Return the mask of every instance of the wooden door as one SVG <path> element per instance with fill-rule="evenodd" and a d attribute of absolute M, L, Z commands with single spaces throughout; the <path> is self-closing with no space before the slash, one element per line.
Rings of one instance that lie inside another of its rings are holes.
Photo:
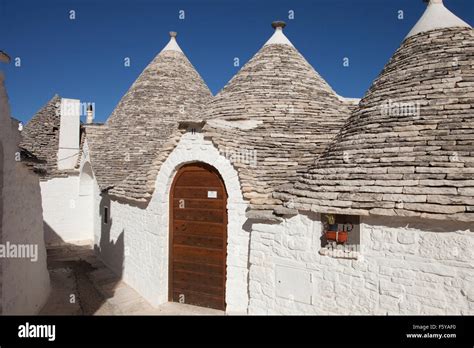
<path fill-rule="evenodd" d="M 170 207 L 170 244 L 169 297 L 171 301 L 218 309 L 225 310 L 226 257 L 227 235 L 227 195 L 223 181 L 217 171 L 209 165 L 195 163 L 183 166 L 177 173 L 171 188 Z"/>

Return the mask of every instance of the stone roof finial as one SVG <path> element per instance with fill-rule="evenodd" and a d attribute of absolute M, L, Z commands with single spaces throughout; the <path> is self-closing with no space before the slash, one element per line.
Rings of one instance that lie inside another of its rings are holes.
<path fill-rule="evenodd" d="M 177 35 L 177 32 L 173 31 L 170 31 L 169 33 L 170 39 L 169 43 L 163 48 L 162 52 L 165 51 L 177 51 L 182 53 L 182 51 L 178 44 L 177 43 L 176 39 Z"/>
<path fill-rule="evenodd" d="M 275 29 L 280 28 L 282 29 L 286 27 L 286 23 L 283 21 L 273 21 L 272 23 L 272 27 Z"/>
<path fill-rule="evenodd" d="M 272 26 L 275 30 L 274 34 L 272 36 L 265 44 L 266 47 L 266 45 L 275 44 L 282 44 L 286 45 L 293 46 L 292 44 L 284 34 L 282 29 L 286 27 L 286 23 L 283 21 L 272 21 Z"/>

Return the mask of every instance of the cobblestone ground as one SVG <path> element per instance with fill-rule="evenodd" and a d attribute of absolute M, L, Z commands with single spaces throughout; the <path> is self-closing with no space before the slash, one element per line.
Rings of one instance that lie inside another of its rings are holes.
<path fill-rule="evenodd" d="M 224 315 L 222 311 L 175 303 L 167 303 L 157 308 L 153 307 L 134 290 L 122 281 L 96 257 L 91 245 L 85 244 L 80 245 L 64 244 L 66 245 L 48 247 L 48 268 L 50 275 L 52 287 L 51 295 L 39 314 L 46 315 Z"/>

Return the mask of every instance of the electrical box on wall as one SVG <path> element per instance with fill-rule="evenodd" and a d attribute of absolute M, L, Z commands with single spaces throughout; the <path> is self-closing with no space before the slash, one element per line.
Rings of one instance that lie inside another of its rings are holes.
<path fill-rule="evenodd" d="M 286 266 L 276 265 L 276 295 L 279 297 L 291 300 L 298 302 L 310 304 L 311 302 L 312 289 L 311 282 L 311 274 L 306 271 Z"/>

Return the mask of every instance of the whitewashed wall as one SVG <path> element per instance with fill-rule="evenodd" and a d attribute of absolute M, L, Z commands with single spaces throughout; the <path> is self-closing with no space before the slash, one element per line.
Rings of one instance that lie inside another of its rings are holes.
<path fill-rule="evenodd" d="M 6 314 L 36 314 L 45 303 L 50 291 L 50 280 L 46 265 L 46 252 L 44 243 L 40 188 L 38 178 L 20 162 L 15 161 L 15 154 L 18 150 L 17 145 L 20 141 L 18 129 L 13 126 L 10 115 L 7 97 L 3 83 L 3 75 L 0 71 L 0 131 L 1 151 L 0 158 L 2 162 L 1 169 L 1 194 L 2 204 L 1 227 L 2 235 L 1 242 L 4 246 L 8 243 L 18 246 L 19 244 L 36 246 L 38 254 L 35 262 L 25 258 L 0 258 L 1 270 L 0 274 L 1 294 L 1 313 Z"/>
<path fill-rule="evenodd" d="M 41 188 L 43 212 L 45 224 L 45 238 L 47 244 L 55 244 L 61 241 L 68 242 L 80 241 L 93 239 L 93 197 L 82 196 L 79 194 L 80 186 L 80 175 L 72 175 L 64 178 L 55 178 L 41 182 Z"/>
<path fill-rule="evenodd" d="M 246 313 L 248 305 L 248 256 L 249 232 L 244 230 L 246 204 L 243 199 L 237 174 L 227 158 L 220 155 L 210 141 L 204 140 L 202 134 L 186 133 L 160 169 L 156 181 L 154 194 L 147 207 L 132 206 L 115 200 L 109 201 L 105 196 L 97 204 L 101 206 L 109 205 L 111 219 L 109 227 L 100 222 L 101 236 L 97 235 L 95 243 L 99 247 L 102 260 L 123 277 L 124 281 L 133 287 L 153 305 L 158 305 L 168 301 L 169 191 L 176 172 L 182 165 L 192 162 L 203 162 L 214 166 L 222 176 L 228 193 L 228 229 L 226 301 L 228 313 Z M 123 250 L 123 256 L 119 255 Z"/>
<path fill-rule="evenodd" d="M 296 216 L 277 225 L 255 224 L 252 229 L 250 249 L 250 298 L 249 313 L 254 314 L 468 314 L 474 315 L 474 230 L 469 224 L 449 221 L 418 220 L 409 218 L 361 217 L 361 257 L 357 260 L 339 259 L 319 255 L 321 230 L 321 224 L 319 214 Z"/>

